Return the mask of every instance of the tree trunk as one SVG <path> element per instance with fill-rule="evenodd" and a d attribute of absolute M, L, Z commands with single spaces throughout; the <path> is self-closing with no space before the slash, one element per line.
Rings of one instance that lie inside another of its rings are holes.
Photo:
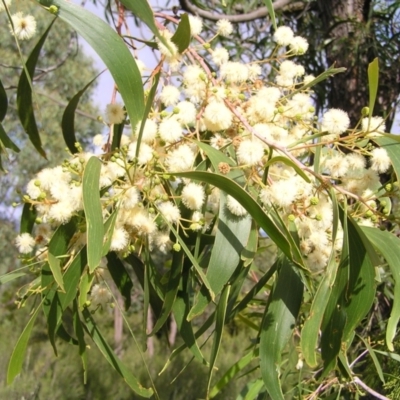
<path fill-rule="evenodd" d="M 331 81 L 331 90 L 328 94 L 328 103 L 330 107 L 344 109 L 349 115 L 353 127 L 361 118 L 361 109 L 369 104 L 368 73 L 368 66 L 379 53 L 378 44 L 376 43 L 374 19 L 372 19 L 371 0 L 318 0 L 317 4 L 321 19 L 326 29 L 325 39 L 329 41 L 325 48 L 327 61 L 328 64 L 347 68 L 346 72 L 335 76 Z M 397 99 L 400 79 L 398 70 L 393 74 L 393 65 L 386 65 L 388 60 L 380 60 L 380 71 L 378 97 L 372 114 L 386 117 L 386 127 L 389 131 L 392 124 L 394 115 L 393 108 Z"/>

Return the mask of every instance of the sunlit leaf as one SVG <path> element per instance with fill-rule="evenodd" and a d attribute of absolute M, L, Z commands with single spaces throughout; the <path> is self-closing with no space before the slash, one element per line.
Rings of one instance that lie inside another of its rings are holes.
<path fill-rule="evenodd" d="M 377 92 L 378 92 L 379 74 L 379 63 L 378 58 L 376 58 L 369 64 L 368 69 L 368 75 L 369 97 L 369 118 L 371 119 L 373 112 L 376 100 Z"/>
<path fill-rule="evenodd" d="M 84 172 L 82 186 L 83 205 L 85 213 L 87 225 L 87 245 L 88 263 L 90 272 L 93 272 L 98 266 L 102 257 L 102 253 L 104 233 L 102 210 L 100 201 L 99 184 L 101 165 L 99 158 L 93 156 L 89 160 L 86 165 Z"/>
<path fill-rule="evenodd" d="M 49 265 L 54 278 L 61 290 L 65 292 L 63 279 L 61 270 L 60 261 L 60 260 L 49 252 L 48 252 L 47 256 Z"/>
<path fill-rule="evenodd" d="M 132 55 L 120 36 L 108 25 L 98 17 L 81 7 L 71 2 L 64 0 L 55 0 L 51 3 L 58 8 L 57 16 L 66 22 L 82 36 L 99 56 L 105 64 L 110 72 L 117 86 L 125 105 L 132 126 L 136 126 L 137 122 L 142 119 L 144 108 L 144 98 L 141 75 L 134 59 Z M 136 1 L 137 4 L 142 2 Z"/>

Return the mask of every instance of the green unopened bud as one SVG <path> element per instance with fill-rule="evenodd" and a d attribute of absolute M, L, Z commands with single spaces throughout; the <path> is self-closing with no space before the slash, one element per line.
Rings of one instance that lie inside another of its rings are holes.
<path fill-rule="evenodd" d="M 45 192 L 41 192 L 38 197 L 39 200 L 42 200 L 46 198 L 47 194 Z"/>
<path fill-rule="evenodd" d="M 203 46 L 205 49 L 208 49 L 212 46 L 208 43 L 204 43 Z"/>
<path fill-rule="evenodd" d="M 39 217 L 35 219 L 35 223 L 37 224 L 41 224 L 43 222 L 42 218 L 39 218 Z"/>
<path fill-rule="evenodd" d="M 35 179 L 34 184 L 36 187 L 40 187 L 41 182 L 39 181 L 41 180 L 36 180 Z"/>
<path fill-rule="evenodd" d="M 369 107 L 363 107 L 361 111 L 362 116 L 364 117 L 369 116 L 370 111 Z"/>
<path fill-rule="evenodd" d="M 30 196 L 28 195 L 24 195 L 23 198 L 24 201 L 29 201 L 30 200 Z"/>
<path fill-rule="evenodd" d="M 135 251 L 135 247 L 132 243 L 129 247 L 129 252 L 133 253 Z"/>
<path fill-rule="evenodd" d="M 217 75 L 216 72 L 212 72 L 211 74 L 213 78 L 214 76 L 214 79 Z"/>
<path fill-rule="evenodd" d="M 168 111 L 164 110 L 160 113 L 160 116 L 163 118 L 168 117 L 169 113 Z"/>
<path fill-rule="evenodd" d="M 55 15 L 58 13 L 58 7 L 54 5 L 51 5 L 48 9 L 50 13 L 51 13 Z"/>
<path fill-rule="evenodd" d="M 180 111 L 179 107 L 174 107 L 173 109 L 173 113 L 176 114 L 178 114 Z"/>
<path fill-rule="evenodd" d="M 371 217 L 371 221 L 374 222 L 378 221 L 377 220 L 377 216 L 376 215 L 372 215 Z"/>
<path fill-rule="evenodd" d="M 83 305 L 84 308 L 86 308 L 90 307 L 91 303 L 90 299 L 89 301 L 88 299 Z"/>
<path fill-rule="evenodd" d="M 383 213 L 386 215 L 388 215 L 390 211 L 388 207 L 386 207 L 383 209 Z"/>
<path fill-rule="evenodd" d="M 308 110 L 310 113 L 314 113 L 315 111 L 315 107 L 311 106 L 311 108 L 310 106 Z"/>
<path fill-rule="evenodd" d="M 315 206 L 315 205 L 319 204 L 319 199 L 316 197 L 312 197 L 310 200 L 310 204 Z"/>
<path fill-rule="evenodd" d="M 167 174 L 163 174 L 162 178 L 165 180 L 169 180 L 171 177 L 171 175 Z"/>
<path fill-rule="evenodd" d="M 280 114 L 284 113 L 285 109 L 284 111 L 284 107 L 280 106 L 282 107 L 278 107 L 277 109 L 278 113 L 282 113 Z"/>
<path fill-rule="evenodd" d="M 158 176 L 154 178 L 154 183 L 155 185 L 159 185 L 161 182 L 159 177 Z"/>
<path fill-rule="evenodd" d="M 152 207 L 151 206 L 148 210 L 149 214 L 155 214 L 155 209 Z"/>
<path fill-rule="evenodd" d="M 318 221 L 322 221 L 322 216 L 319 214 L 318 213 L 315 217 L 316 220 Z"/>
<path fill-rule="evenodd" d="M 207 77 L 205 73 L 201 73 L 200 72 L 199 77 L 202 81 L 206 81 L 207 79 Z"/>
<path fill-rule="evenodd" d="M 388 204 L 387 203 L 386 200 L 381 200 L 380 203 L 381 206 L 384 207 Z"/>
<path fill-rule="evenodd" d="M 245 94 L 241 93 L 241 95 L 240 93 L 238 97 L 240 100 L 244 100 L 242 101 L 246 100 L 246 98 Z"/>
<path fill-rule="evenodd" d="M 385 190 L 389 192 L 393 189 L 393 187 L 391 183 L 389 183 L 385 185 Z"/>
<path fill-rule="evenodd" d="M 301 121 L 303 117 L 301 114 L 297 114 L 296 113 L 295 118 L 297 121 Z"/>
<path fill-rule="evenodd" d="M 179 252 L 181 249 L 181 247 L 179 243 L 175 243 L 173 246 L 173 250 L 177 252 Z"/>
<path fill-rule="evenodd" d="M 366 215 L 366 217 L 370 218 L 374 215 L 372 211 L 370 210 L 368 210 L 365 215 Z"/>
<path fill-rule="evenodd" d="M 169 199 L 168 195 L 166 194 L 165 193 L 162 197 L 163 202 L 164 201 L 168 201 Z"/>
<path fill-rule="evenodd" d="M 12 204 L 13 209 L 14 208 L 18 206 L 18 203 L 14 202 Z"/>
<path fill-rule="evenodd" d="M 291 214 L 288 216 L 288 220 L 291 222 L 294 222 L 295 220 L 295 215 Z"/>

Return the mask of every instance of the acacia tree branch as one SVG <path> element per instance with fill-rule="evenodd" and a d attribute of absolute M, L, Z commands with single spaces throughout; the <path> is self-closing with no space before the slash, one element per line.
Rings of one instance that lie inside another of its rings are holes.
<path fill-rule="evenodd" d="M 199 16 L 205 19 L 214 21 L 218 20 L 222 18 L 234 23 L 244 22 L 251 21 L 257 19 L 266 17 L 268 13 L 267 7 L 261 7 L 253 11 L 247 13 L 241 14 L 220 14 L 210 11 L 204 10 L 200 8 L 195 5 L 189 0 L 179 0 L 180 5 L 182 9 L 191 13 Z M 273 3 L 274 10 L 294 11 L 303 9 L 306 5 L 301 1 L 292 2 L 294 0 L 278 0 Z"/>

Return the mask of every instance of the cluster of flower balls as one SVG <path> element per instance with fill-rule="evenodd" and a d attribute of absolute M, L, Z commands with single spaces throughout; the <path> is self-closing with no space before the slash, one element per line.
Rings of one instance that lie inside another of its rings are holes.
<path fill-rule="evenodd" d="M 166 29 L 162 33 L 168 45 L 159 42 L 159 49 L 164 59 L 162 84 L 146 121 L 138 123 L 129 134 L 123 134 L 119 148 L 109 155 L 109 145 L 100 134 L 94 138 L 94 144 L 107 152 L 99 157 L 102 162 L 100 181 L 101 201 L 105 221 L 117 208 L 117 216 L 110 249 L 124 255 L 134 251 L 139 254 L 145 246 L 165 252 L 179 248 L 170 227 L 183 235 L 188 231 L 206 231 L 212 229 L 213 223 L 218 216 L 220 193 L 218 189 L 200 182 L 175 178 L 172 173 L 194 170 L 208 155 L 196 144 L 200 141 L 229 156 L 235 165 L 213 172 L 227 174 L 232 167 L 242 170 L 246 179 L 245 189 L 268 211 L 274 207 L 286 223 L 295 223 L 306 265 L 314 271 L 324 268 L 332 251 L 340 251 L 342 245 L 340 229 L 334 244 L 332 238 L 332 201 L 325 186 L 334 184 L 341 201 L 351 197 L 349 212 L 362 224 L 375 225 L 391 210 L 388 203 L 383 210 L 381 198 L 390 203 L 387 193 L 394 188 L 382 188 L 379 176 L 391 167 L 390 159 L 384 149 L 368 144 L 353 146 L 358 139 L 380 135 L 384 131 L 383 121 L 380 117 L 363 118 L 357 131 L 351 130 L 349 116 L 342 110 L 330 109 L 318 121 L 313 104 L 311 84 L 315 78 L 305 74 L 305 68 L 289 59 L 307 52 L 308 44 L 304 38 L 296 37 L 289 27 L 279 27 L 274 34 L 277 50 L 269 65 L 275 73 L 274 81 L 264 79 L 261 63 L 232 61 L 226 48 L 212 46 L 212 39 L 205 44 L 198 36 L 202 27 L 200 18 L 190 17 L 192 34 L 198 42 L 181 54 L 171 39 L 173 33 Z M 42 170 L 28 184 L 24 201 L 35 207 L 38 217 L 34 235 L 22 234 L 16 240 L 21 253 L 31 253 L 37 246 L 45 246 L 56 228 L 76 217 L 84 221 L 82 197 L 82 179 L 86 164 L 95 154 L 83 151 L 78 145 L 79 151 L 58 167 Z M 115 103 L 107 106 L 105 120 L 110 125 L 124 123 L 126 116 L 122 105 Z M 247 211 L 233 197 L 228 196 L 227 211 L 234 218 L 248 218 Z M 222 20 L 217 23 L 218 35 L 228 36 L 233 32 L 229 21 Z M 310 163 L 318 146 L 321 148 L 318 180 Z M 351 138 L 353 151 L 343 153 L 347 138 Z M 84 245 L 86 239 L 83 232 L 74 246 Z M 307 182 L 297 171 L 294 164 L 308 177 Z M 139 150 L 138 136 L 142 129 Z"/>

